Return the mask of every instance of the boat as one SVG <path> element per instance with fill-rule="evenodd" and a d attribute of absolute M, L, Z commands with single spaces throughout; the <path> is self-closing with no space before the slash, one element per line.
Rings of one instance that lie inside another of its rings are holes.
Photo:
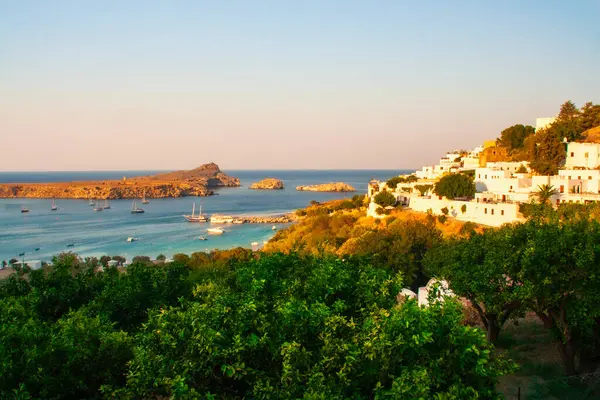
<path fill-rule="evenodd" d="M 95 202 L 91 199 L 89 201 L 89 206 L 95 206 Z"/>
<path fill-rule="evenodd" d="M 70 248 L 74 247 L 74 244 L 72 243 L 70 243 L 65 247 Z"/>
<path fill-rule="evenodd" d="M 277 228 L 274 224 L 272 227 L 272 230 L 277 230 Z"/>
<path fill-rule="evenodd" d="M 145 196 L 145 192 L 144 191 L 142 202 L 142 204 L 148 204 L 150 203 L 149 200 L 147 200 Z"/>
<path fill-rule="evenodd" d="M 106 210 L 107 209 L 111 209 L 111 208 L 110 204 L 109 204 L 107 199 L 106 198 L 104 204 L 103 208 Z"/>
<path fill-rule="evenodd" d="M 222 215 L 212 215 L 209 222 L 217 224 L 220 223 L 233 223 L 234 219 L 232 216 Z"/>
<path fill-rule="evenodd" d="M 208 239 L 204 236 L 200 236 L 199 238 L 198 236 L 198 240 L 205 241 Z"/>
<path fill-rule="evenodd" d="M 39 246 L 38 248 L 35 248 L 34 251 L 36 251 L 36 252 L 40 250 Z"/>
<path fill-rule="evenodd" d="M 215 235 L 221 235 L 225 232 L 220 228 L 210 228 L 208 229 L 207 230 L 208 234 Z"/>
<path fill-rule="evenodd" d="M 31 211 L 27 208 L 25 207 L 24 207 L 21 208 L 21 213 L 27 213 Z"/>
<path fill-rule="evenodd" d="M 138 214 L 146 212 L 143 210 L 145 209 L 139 208 L 137 206 L 135 200 L 134 200 L 132 204 L 132 206 L 131 211 L 130 209 L 131 214 Z"/>
<path fill-rule="evenodd" d="M 127 242 L 133 242 L 139 240 L 135 237 L 128 237 L 127 240 Z"/>
<path fill-rule="evenodd" d="M 97 204 L 94 208 L 93 210 L 96 212 L 103 211 L 104 209 L 104 208 L 98 201 Z M 95 203 L 96 205 L 96 202 Z"/>
<path fill-rule="evenodd" d="M 252 241 L 251 246 L 255 247 L 259 246 L 259 243 L 257 242 L 253 242 Z"/>
<path fill-rule="evenodd" d="M 207 217 L 203 214 L 202 213 L 202 209 L 200 206 L 200 210 L 198 215 L 196 217 L 195 212 L 195 203 L 193 203 L 192 214 L 190 215 L 184 215 L 184 218 L 189 222 L 207 222 Z"/>
<path fill-rule="evenodd" d="M 57 211 L 58 209 L 58 208 L 55 203 L 55 199 L 53 199 L 52 202 L 51 211 Z"/>

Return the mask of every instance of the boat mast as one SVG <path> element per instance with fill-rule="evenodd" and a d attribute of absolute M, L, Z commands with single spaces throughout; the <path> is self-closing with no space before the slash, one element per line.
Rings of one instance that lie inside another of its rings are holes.
<path fill-rule="evenodd" d="M 194 218 L 195 212 L 195 203 L 193 203 L 192 215 L 192 219 Z"/>

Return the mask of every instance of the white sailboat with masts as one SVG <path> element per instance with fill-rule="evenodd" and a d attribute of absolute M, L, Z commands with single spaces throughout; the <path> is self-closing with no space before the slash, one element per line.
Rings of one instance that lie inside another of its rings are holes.
<path fill-rule="evenodd" d="M 103 208 L 106 210 L 107 209 L 111 209 L 111 207 L 109 203 L 108 204 L 108 199 L 105 199 Z"/>
<path fill-rule="evenodd" d="M 52 202 L 51 211 L 57 211 L 58 209 L 58 208 L 55 203 L 55 199 L 53 198 Z"/>
<path fill-rule="evenodd" d="M 134 199 L 132 205 L 131 211 L 130 209 L 131 214 L 140 214 L 145 212 L 144 209 L 140 208 L 137 207 L 136 202 Z"/>
<path fill-rule="evenodd" d="M 142 204 L 149 204 L 149 200 L 147 200 L 145 194 L 146 192 L 144 191 L 142 202 Z"/>
<path fill-rule="evenodd" d="M 201 223 L 209 221 L 206 215 L 202 214 L 202 208 L 200 205 L 200 210 L 198 214 L 199 215 L 195 215 L 195 203 L 193 203 L 192 214 L 190 215 L 184 215 L 184 218 L 189 222 L 194 222 Z"/>

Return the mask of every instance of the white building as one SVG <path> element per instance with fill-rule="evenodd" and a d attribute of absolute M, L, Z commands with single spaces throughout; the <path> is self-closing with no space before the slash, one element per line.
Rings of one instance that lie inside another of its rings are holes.
<path fill-rule="evenodd" d="M 579 168 L 594 169 L 600 166 L 600 143 L 585 143 L 571 142 L 567 144 L 567 153 L 565 166 L 567 169 L 572 168 Z"/>
<path fill-rule="evenodd" d="M 23 263 L 24 262 L 20 261 L 13 264 L 16 266 L 21 266 L 26 265 L 32 270 L 37 270 L 42 268 L 42 261 L 40 260 L 28 260 Z"/>
<path fill-rule="evenodd" d="M 547 128 L 549 126 L 556 120 L 556 117 L 542 117 L 540 118 L 536 118 L 536 128 L 535 126 L 536 131 Z"/>

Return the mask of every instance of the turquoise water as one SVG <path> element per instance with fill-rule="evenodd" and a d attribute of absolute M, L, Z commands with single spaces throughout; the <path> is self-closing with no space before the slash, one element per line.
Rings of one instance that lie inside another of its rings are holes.
<path fill-rule="evenodd" d="M 304 207 L 312 200 L 322 201 L 351 197 L 354 193 L 327 193 L 297 192 L 295 186 L 338 181 L 342 181 L 352 185 L 361 193 L 365 193 L 370 178 L 385 179 L 409 171 L 393 170 L 328 170 L 324 171 L 226 171 L 230 175 L 239 177 L 243 186 L 238 188 L 222 188 L 217 190 L 218 195 L 207 197 L 191 197 L 171 199 L 150 199 L 150 204 L 137 204 L 146 210 L 145 214 L 130 215 L 131 200 L 111 200 L 111 209 L 95 213 L 85 200 L 57 200 L 58 211 L 50 212 L 51 201 L 36 199 L 0 199 L 0 261 L 18 257 L 19 253 L 25 252 L 25 260 L 49 260 L 54 255 L 62 251 L 73 250 L 82 256 L 121 255 L 129 259 L 136 255 L 146 255 L 154 257 L 161 253 L 169 257 L 176 253 L 187 253 L 240 246 L 250 248 L 252 241 L 262 243 L 273 236 L 272 224 L 219 225 L 225 229 L 223 236 L 206 236 L 206 231 L 210 224 L 196 224 L 186 222 L 181 215 L 191 213 L 192 204 L 202 205 L 204 213 L 213 214 L 250 215 L 254 216 L 280 214 Z M 0 182 L 33 182 L 99 179 L 110 179 L 148 173 L 146 172 L 110 172 L 0 173 Z M 249 184 L 268 176 L 283 179 L 287 189 L 279 191 L 256 191 L 248 189 Z M 136 236 L 140 241 L 129 243 L 125 240 L 130 236 Z M 22 206 L 29 208 L 31 212 L 24 214 L 20 212 Z M 208 237 L 207 241 L 197 241 L 198 235 Z M 68 249 L 66 245 L 73 242 L 74 248 Z M 278 225 L 279 230 L 286 225 Z"/>

